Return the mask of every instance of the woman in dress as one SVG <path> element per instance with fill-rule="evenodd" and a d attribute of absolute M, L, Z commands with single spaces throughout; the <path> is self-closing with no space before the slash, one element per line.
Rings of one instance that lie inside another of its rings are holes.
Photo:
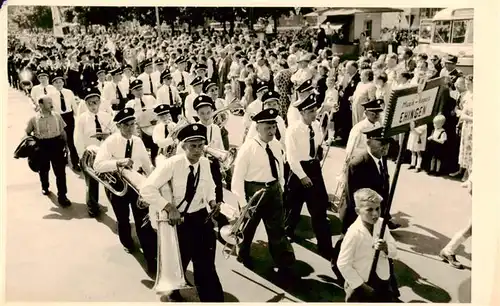
<path fill-rule="evenodd" d="M 463 97 L 463 107 L 462 111 L 458 111 L 459 115 L 459 121 L 463 122 L 462 127 L 460 143 L 459 158 L 459 164 L 461 168 L 466 170 L 465 175 L 470 176 L 472 169 L 472 148 L 473 126 L 473 76 L 469 74 L 466 78 L 466 85 L 467 91 Z"/>
<path fill-rule="evenodd" d="M 373 82 L 374 76 L 373 71 L 369 69 L 364 69 L 366 70 L 362 70 L 360 76 L 361 80 L 358 84 L 354 93 L 352 97 L 351 105 L 352 113 L 352 126 L 364 119 L 364 109 L 362 105 L 364 103 L 375 99 L 376 88 Z"/>
<path fill-rule="evenodd" d="M 279 102 L 280 110 L 280 114 L 282 118 L 286 118 L 287 113 L 289 105 L 290 105 L 291 101 L 290 97 L 292 93 L 292 84 L 291 80 L 292 72 L 289 68 L 287 63 L 284 59 L 278 62 L 279 68 L 277 73 L 274 79 L 275 89 L 280 95 Z"/>

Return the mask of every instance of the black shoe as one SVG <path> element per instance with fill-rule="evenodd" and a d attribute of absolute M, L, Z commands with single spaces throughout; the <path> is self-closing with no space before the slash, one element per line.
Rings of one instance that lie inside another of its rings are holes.
<path fill-rule="evenodd" d="M 96 207 L 88 208 L 88 213 L 91 218 L 94 218 L 99 216 L 101 212 L 100 208 L 98 206 Z"/>
<path fill-rule="evenodd" d="M 76 172 L 81 172 L 82 170 L 80 166 L 78 165 L 80 164 L 76 164 L 74 165 L 73 166 L 73 170 Z"/>
<path fill-rule="evenodd" d="M 415 169 L 415 166 L 411 165 L 408 169 L 409 170 Z"/>
<path fill-rule="evenodd" d="M 448 255 L 441 251 L 439 255 L 443 261 L 448 263 L 453 267 L 457 269 L 463 269 L 463 265 L 456 259 L 456 255 Z"/>
<path fill-rule="evenodd" d="M 179 290 L 175 290 L 168 296 L 168 300 L 171 302 L 184 302 L 186 301 L 182 295 L 181 295 Z"/>
<path fill-rule="evenodd" d="M 50 192 L 48 188 L 46 189 L 42 189 L 42 194 L 46 196 L 50 194 Z"/>
<path fill-rule="evenodd" d="M 246 255 L 247 256 L 243 256 L 239 255 L 237 257 L 237 261 L 243 264 L 246 268 L 251 269 L 253 268 L 253 262 L 251 257 Z"/>
<path fill-rule="evenodd" d="M 401 225 L 393 222 L 394 221 L 389 221 L 387 224 L 388 228 L 391 230 L 395 230 L 401 227 Z"/>
<path fill-rule="evenodd" d="M 71 205 L 72 204 L 70 200 L 65 196 L 62 196 L 58 198 L 58 203 L 63 207 L 67 207 Z"/>
<path fill-rule="evenodd" d="M 125 251 L 126 252 L 130 254 L 134 254 L 134 253 L 138 252 L 138 248 L 134 245 L 133 244 L 129 246 L 123 246 Z"/>
<path fill-rule="evenodd" d="M 419 173 L 423 170 L 421 168 L 417 168 L 415 172 L 418 173 Z"/>

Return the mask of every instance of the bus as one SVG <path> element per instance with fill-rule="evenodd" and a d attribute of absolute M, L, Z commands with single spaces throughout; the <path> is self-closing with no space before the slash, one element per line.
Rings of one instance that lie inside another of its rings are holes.
<path fill-rule="evenodd" d="M 473 31 L 474 9 L 470 8 L 463 8 L 457 9 L 451 8 L 447 8 L 438 12 L 432 20 L 430 40 L 428 44 L 419 44 L 415 53 L 425 52 L 430 56 L 435 54 L 443 58 L 447 53 L 458 57 L 457 68 L 465 74 L 472 74 L 473 70 Z M 425 41 L 425 37 L 420 39 Z"/>

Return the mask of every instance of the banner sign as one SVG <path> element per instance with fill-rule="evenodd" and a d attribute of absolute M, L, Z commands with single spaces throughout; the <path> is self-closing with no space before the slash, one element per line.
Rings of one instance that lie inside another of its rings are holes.
<path fill-rule="evenodd" d="M 443 89 L 444 77 L 440 77 L 421 84 L 400 89 L 393 90 L 390 97 L 389 102 L 386 107 L 386 111 L 384 121 L 384 134 L 388 137 L 403 133 L 408 131 L 410 122 L 415 121 L 416 126 L 430 123 L 439 110 L 438 98 Z"/>

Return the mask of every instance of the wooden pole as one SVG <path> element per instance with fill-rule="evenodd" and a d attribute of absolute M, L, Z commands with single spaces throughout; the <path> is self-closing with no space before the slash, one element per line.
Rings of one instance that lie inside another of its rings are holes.
<path fill-rule="evenodd" d="M 406 150 L 404 149 L 406 148 L 409 136 L 409 130 L 404 135 L 402 146 L 400 148 L 397 161 L 396 168 L 393 178 L 391 186 L 389 195 L 387 200 L 386 211 L 382 212 L 383 214 L 383 222 L 380 233 L 379 239 L 383 239 L 383 238 L 387 224 L 390 220 L 390 210 L 395 192 L 398 179 L 401 167 L 403 160 L 403 155 Z M 370 271 L 369 278 L 370 280 L 375 275 L 378 261 L 380 255 L 380 251 L 376 249 Z"/>

